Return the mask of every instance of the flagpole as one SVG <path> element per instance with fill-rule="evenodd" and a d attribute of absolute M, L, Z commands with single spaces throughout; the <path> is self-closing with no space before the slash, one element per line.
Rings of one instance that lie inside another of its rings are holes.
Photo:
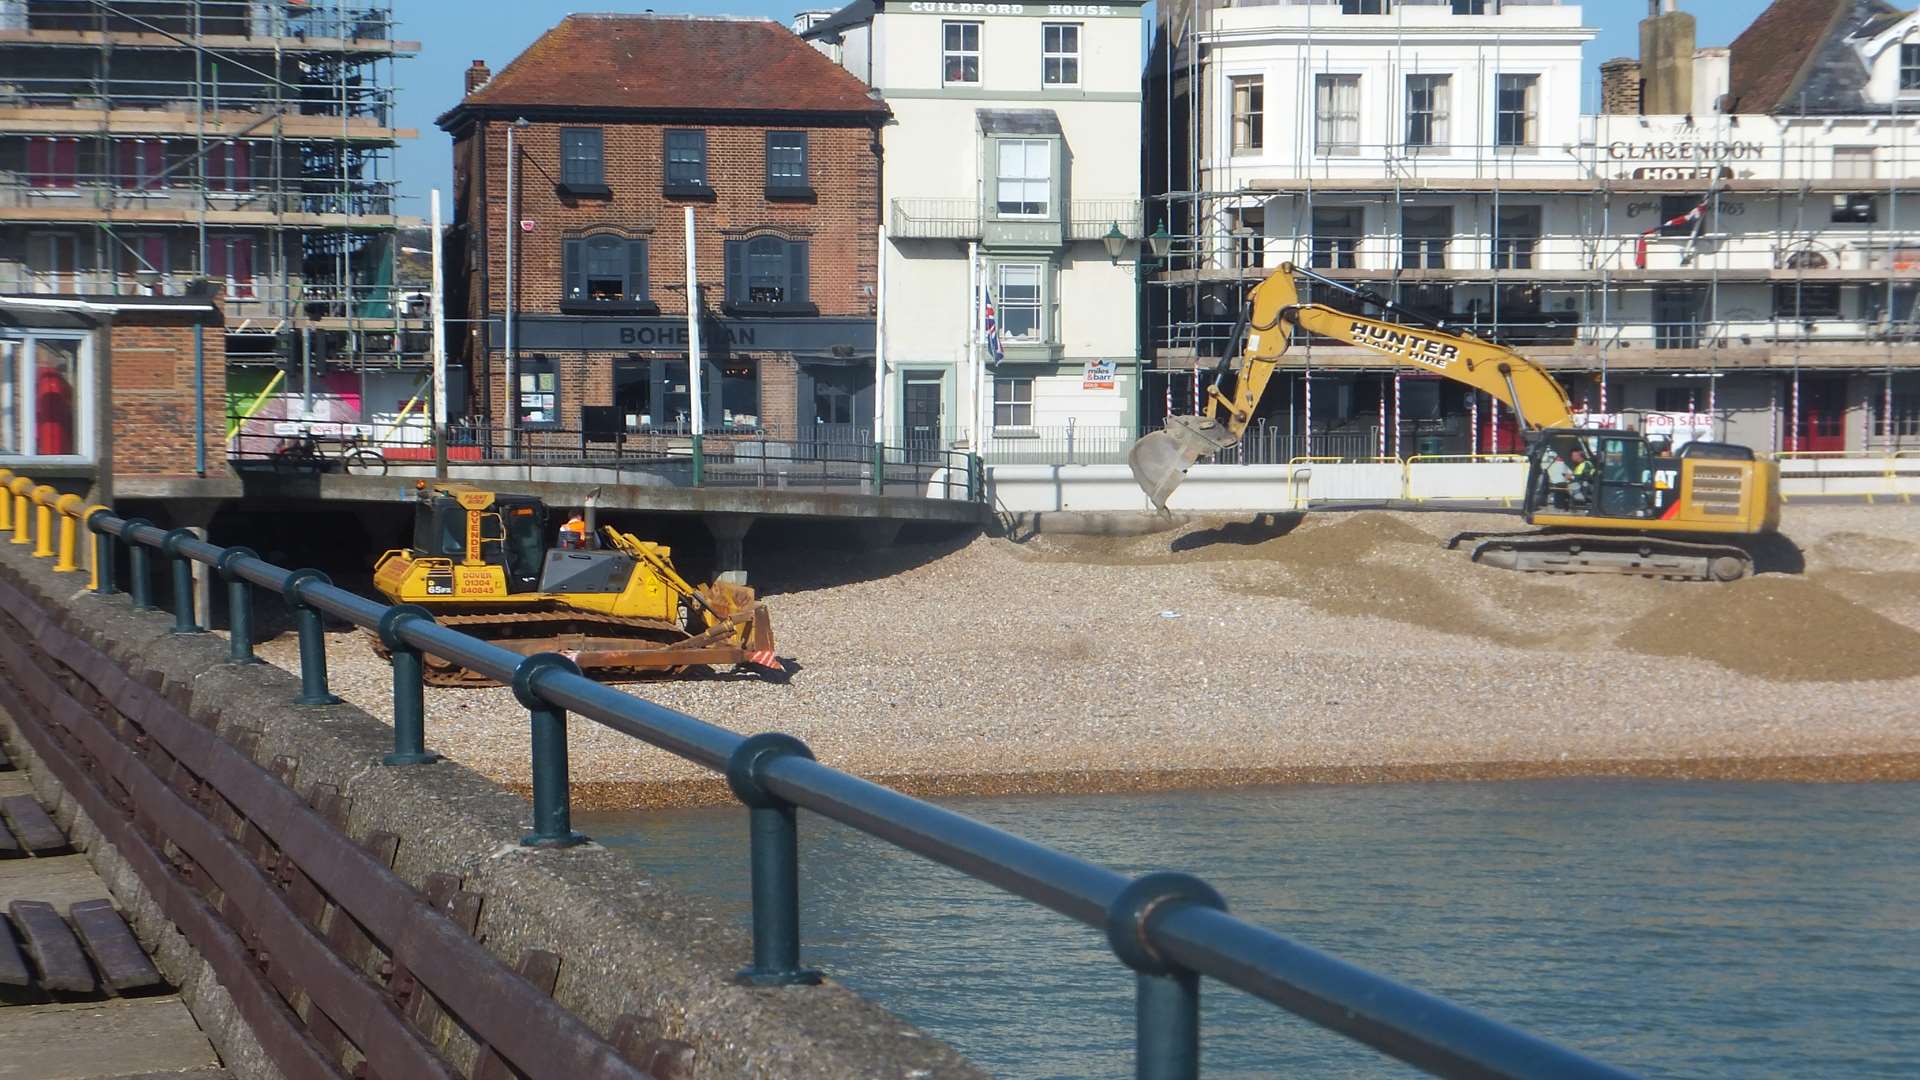
<path fill-rule="evenodd" d="M 983 317 L 981 279 L 977 241 L 970 241 L 968 249 L 969 293 L 969 321 L 967 337 L 967 358 L 966 369 L 970 387 L 967 398 L 971 417 L 970 426 L 978 425 L 980 416 L 979 388 L 982 381 L 979 347 Z"/>

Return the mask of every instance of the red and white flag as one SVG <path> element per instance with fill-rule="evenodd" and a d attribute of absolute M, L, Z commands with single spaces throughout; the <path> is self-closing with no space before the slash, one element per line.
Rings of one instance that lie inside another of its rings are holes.
<path fill-rule="evenodd" d="M 1684 213 L 1657 224 L 1642 232 L 1636 240 L 1635 251 L 1635 269 L 1647 269 L 1648 243 L 1650 238 L 1665 228 L 1687 226 L 1697 231 L 1713 195 L 1711 189 L 1699 203 Z"/>

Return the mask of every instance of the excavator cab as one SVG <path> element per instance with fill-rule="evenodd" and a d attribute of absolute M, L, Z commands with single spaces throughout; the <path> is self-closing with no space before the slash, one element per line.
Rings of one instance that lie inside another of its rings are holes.
<path fill-rule="evenodd" d="M 1606 429 L 1552 429 L 1540 433 L 1529 449 L 1529 468 L 1524 509 L 1530 519 L 1536 511 L 1596 517 L 1637 519 L 1657 516 L 1654 458 L 1644 437 L 1638 433 Z M 1576 452 L 1593 466 L 1580 476 L 1573 462 Z"/>

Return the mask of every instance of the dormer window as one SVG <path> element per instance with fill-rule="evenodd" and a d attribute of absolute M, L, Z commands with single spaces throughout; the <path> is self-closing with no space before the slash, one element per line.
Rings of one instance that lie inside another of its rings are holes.
<path fill-rule="evenodd" d="M 1901 91 L 1920 91 L 1920 44 L 1903 43 L 1900 48 L 1899 61 L 1899 87 Z"/>

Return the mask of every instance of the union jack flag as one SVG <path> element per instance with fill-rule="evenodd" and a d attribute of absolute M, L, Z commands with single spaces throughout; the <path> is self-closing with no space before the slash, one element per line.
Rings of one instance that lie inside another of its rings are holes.
<path fill-rule="evenodd" d="M 1710 190 L 1699 203 L 1686 212 L 1659 223 L 1642 232 L 1636 240 L 1635 249 L 1635 269 L 1647 269 L 1648 243 L 1650 238 L 1665 228 L 1687 226 L 1697 231 L 1714 193 Z"/>
<path fill-rule="evenodd" d="M 986 362 L 989 368 L 995 367 L 1004 360 L 1004 354 L 1000 338 L 999 327 L 990 289 L 984 291 L 984 326 L 985 343 L 990 359 Z"/>

